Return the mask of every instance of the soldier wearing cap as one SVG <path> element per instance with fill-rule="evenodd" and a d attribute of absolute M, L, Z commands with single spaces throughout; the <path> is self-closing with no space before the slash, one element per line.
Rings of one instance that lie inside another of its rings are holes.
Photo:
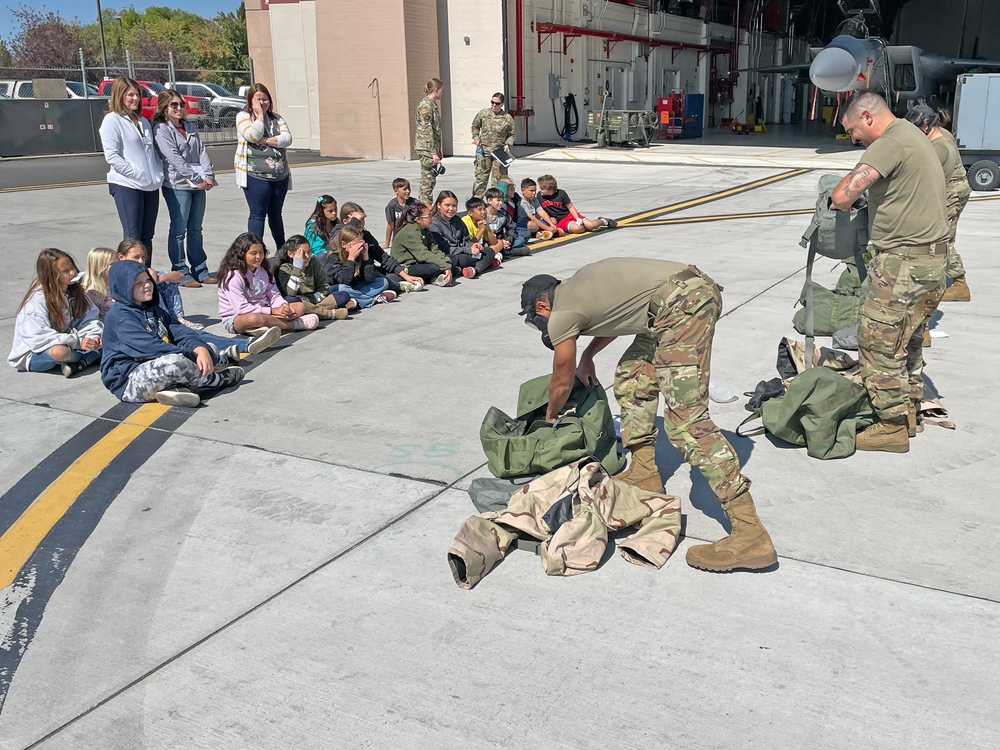
<path fill-rule="evenodd" d="M 502 179 L 508 179 L 508 169 L 491 156 L 491 152 L 499 148 L 509 151 L 515 140 L 515 125 L 512 117 L 503 107 L 505 99 L 502 93 L 496 91 L 491 98 L 491 105 L 477 113 L 471 125 L 472 138 L 477 148 L 477 157 L 475 161 L 473 196 L 482 198 L 487 188 Z"/>
<path fill-rule="evenodd" d="M 621 408 L 621 441 L 631 455 L 629 467 L 615 478 L 655 493 L 663 493 L 663 483 L 655 462 L 656 416 L 660 392 L 665 398 L 664 423 L 668 438 L 688 463 L 700 469 L 732 522 L 732 534 L 716 542 L 689 547 L 686 558 L 691 566 L 720 572 L 771 567 L 778 559 L 770 538 L 757 516 L 749 489 L 751 481 L 742 475 L 738 456 L 707 413 L 712 338 L 721 307 L 721 287 L 697 268 L 670 261 L 635 258 L 609 258 L 583 267 L 565 282 L 543 274 L 525 281 L 521 295 L 521 314 L 542 333 L 543 343 L 554 351 L 547 419 L 553 422 L 567 402 L 575 377 L 586 383 L 597 383 L 593 357 L 619 336 L 631 335 L 635 338 L 617 364 L 613 390 Z M 577 339 L 583 335 L 594 336 L 577 362 Z"/>
<path fill-rule="evenodd" d="M 857 450 L 907 452 L 910 438 L 916 435 L 916 402 L 923 397 L 923 333 L 944 292 L 950 232 L 945 213 L 946 191 L 944 174 L 931 142 L 911 123 L 895 117 L 880 95 L 866 91 L 851 98 L 842 118 L 843 127 L 854 142 L 867 147 L 857 166 L 837 184 L 831 196 L 831 207 L 846 211 L 868 189 L 869 236 L 876 253 L 868 268 L 868 293 L 862 304 L 858 343 L 862 377 L 879 421 L 856 435 Z"/>

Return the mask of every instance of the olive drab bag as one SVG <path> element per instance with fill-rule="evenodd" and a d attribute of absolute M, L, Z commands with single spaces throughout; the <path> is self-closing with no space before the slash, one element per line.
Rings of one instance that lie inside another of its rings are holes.
<path fill-rule="evenodd" d="M 860 317 L 860 297 L 838 284 L 837 290 L 830 291 L 812 282 L 812 272 L 817 254 L 842 261 L 853 258 L 862 284 L 866 280 L 862 255 L 868 243 L 868 225 L 867 192 L 859 197 L 848 212 L 832 210 L 829 206 L 832 193 L 841 178 L 834 175 L 824 175 L 819 180 L 817 188 L 819 193 L 813 217 L 800 242 L 801 247 L 808 248 L 805 283 L 800 297 L 804 307 L 793 318 L 794 329 L 806 336 L 807 367 L 811 361 L 815 335 L 832 335 L 852 326 Z"/>
<path fill-rule="evenodd" d="M 828 367 L 816 366 L 797 375 L 788 383 L 786 392 L 780 397 L 767 400 L 737 428 L 737 434 L 744 438 L 766 431 L 787 442 L 806 447 L 809 456 L 820 459 L 842 458 L 854 454 L 856 447 L 856 433 L 876 422 L 874 411 L 865 388 Z M 764 427 L 743 431 L 744 425 L 759 417 Z"/>
<path fill-rule="evenodd" d="M 589 456 L 596 458 L 611 475 L 624 469 L 624 459 L 618 454 L 615 427 L 604 389 L 599 385 L 585 385 L 576 380 L 562 415 L 553 423 L 545 422 L 550 376 L 546 375 L 526 382 L 520 388 L 516 418 L 512 418 L 496 407 L 490 407 L 480 429 L 481 444 L 488 460 L 488 468 L 494 476 L 502 479 L 521 476 L 542 474 Z"/>

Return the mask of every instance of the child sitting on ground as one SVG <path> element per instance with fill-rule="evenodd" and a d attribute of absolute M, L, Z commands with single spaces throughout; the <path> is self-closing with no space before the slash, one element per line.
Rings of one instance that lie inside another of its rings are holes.
<path fill-rule="evenodd" d="M 261 238 L 250 233 L 243 233 L 236 238 L 226 253 L 220 265 L 218 276 L 218 290 L 219 312 L 226 330 L 232 333 L 246 333 L 253 335 L 268 327 L 276 327 L 283 331 L 316 329 L 319 321 L 317 314 L 305 314 L 304 306 L 301 302 L 289 303 L 284 300 L 274 283 L 273 277 L 266 262 L 266 249 Z"/>
<path fill-rule="evenodd" d="M 313 212 L 306 222 L 304 234 L 308 241 L 313 255 L 318 255 L 327 251 L 328 244 L 339 227 L 338 216 L 338 205 L 336 200 L 331 196 L 325 194 L 318 197 Z"/>
<path fill-rule="evenodd" d="M 537 184 L 532 178 L 525 178 L 521 183 L 521 189 L 522 197 L 518 205 L 517 224 L 519 231 L 525 230 L 530 234 L 541 240 L 548 240 L 557 235 L 561 236 L 565 233 L 558 228 L 556 223 L 541 206 L 537 194 Z"/>
<path fill-rule="evenodd" d="M 436 286 L 450 286 L 453 278 L 453 271 L 450 258 L 436 243 L 429 229 L 432 219 L 430 208 L 421 202 L 414 202 L 403 213 L 395 226 L 392 244 L 392 256 L 402 264 L 408 273 Z"/>
<path fill-rule="evenodd" d="M 340 213 L 342 226 L 353 226 L 361 232 L 368 249 L 367 253 L 369 258 L 376 263 L 381 273 L 385 276 L 389 283 L 389 290 L 396 294 L 417 291 L 423 288 L 423 282 L 421 278 L 408 274 L 404 266 L 394 259 L 391 254 L 381 247 L 375 238 L 365 227 L 366 215 L 360 205 L 349 201 L 342 208 Z"/>
<path fill-rule="evenodd" d="M 243 368 L 232 366 L 216 371 L 215 364 L 225 364 L 225 358 L 216 347 L 203 339 L 201 334 L 180 324 L 174 316 L 158 304 L 158 292 L 144 263 L 125 260 L 114 264 L 109 271 L 109 283 L 115 304 L 110 308 L 107 318 L 108 325 L 101 374 L 104 385 L 121 401 L 142 403 L 155 400 L 165 405 L 193 407 L 200 403 L 199 391 L 220 390 L 239 383 L 245 375 Z"/>
<path fill-rule="evenodd" d="M 315 313 L 321 319 L 345 319 L 348 315 L 348 311 L 357 305 L 346 292 L 329 293 L 325 275 L 320 259 L 313 259 L 310 244 L 303 235 L 292 235 L 285 243 L 280 250 L 274 264 L 275 269 L 274 276 L 276 285 L 287 302 L 301 302 L 306 312 Z"/>
<path fill-rule="evenodd" d="M 526 237 L 519 234 L 514 220 L 507 214 L 504 204 L 504 199 L 507 183 L 501 180 L 496 188 L 488 188 L 484 195 L 486 206 L 486 220 L 490 230 L 502 243 L 501 249 L 504 257 L 521 257 L 529 254 L 526 246 Z"/>
<path fill-rule="evenodd" d="M 558 188 L 556 180 L 553 175 L 543 175 L 538 178 L 538 187 L 540 191 L 540 205 L 556 224 L 558 228 L 566 232 L 576 234 L 608 227 L 612 229 L 617 227 L 617 221 L 601 217 L 594 219 L 588 219 L 577 211 L 566 192 Z"/>
<path fill-rule="evenodd" d="M 430 229 L 437 246 L 447 253 L 453 266 L 458 268 L 465 278 L 474 278 L 492 267 L 497 254 L 491 249 L 483 247 L 481 242 L 473 240 L 466 224 L 456 216 L 458 208 L 457 196 L 452 191 L 444 190 L 439 193 L 434 205 L 434 214 Z"/>
<path fill-rule="evenodd" d="M 414 204 L 417 200 L 412 198 L 410 183 L 404 178 L 395 178 L 392 184 L 395 195 L 394 199 L 390 200 L 385 209 L 385 216 L 387 223 L 386 238 L 382 248 L 389 248 L 396 225 L 406 208 Z"/>
<path fill-rule="evenodd" d="M 113 249 L 105 247 L 95 247 L 88 253 L 85 272 L 83 280 L 83 286 L 88 299 L 98 308 L 99 318 L 103 323 L 106 314 L 113 302 L 108 285 L 108 272 L 112 263 L 118 258 Z"/>
<path fill-rule="evenodd" d="M 19 372 L 45 372 L 57 368 L 68 378 L 99 362 L 101 358 L 103 327 L 98 317 L 98 309 L 87 297 L 83 289 L 76 280 L 79 272 L 73 258 L 68 254 L 52 247 L 41 251 L 36 261 L 36 274 L 18 308 L 14 325 L 13 342 L 7 362 Z"/>
<path fill-rule="evenodd" d="M 389 289 L 389 280 L 376 269 L 374 261 L 369 255 L 369 247 L 364 238 L 362 232 L 354 226 L 344 225 L 333 239 L 331 249 L 322 259 L 326 278 L 331 293 L 340 292 L 347 292 L 360 308 L 368 308 L 375 304 L 388 303 L 396 298 L 396 293 Z"/>
<path fill-rule="evenodd" d="M 204 325 L 188 320 L 184 315 L 183 302 L 178 284 L 183 283 L 186 277 L 181 271 L 164 271 L 160 272 L 150 269 L 151 275 L 157 285 L 160 304 L 167 310 L 173 313 L 180 323 L 194 330 L 202 330 Z M 126 239 L 118 244 L 117 255 L 119 260 L 131 260 L 143 263 L 148 265 L 149 251 L 140 240 Z"/>

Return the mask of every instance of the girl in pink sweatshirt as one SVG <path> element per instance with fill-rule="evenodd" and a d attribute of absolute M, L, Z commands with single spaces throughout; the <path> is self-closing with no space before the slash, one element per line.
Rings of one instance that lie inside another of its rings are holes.
<path fill-rule="evenodd" d="M 226 253 L 219 267 L 218 285 L 219 313 L 227 332 L 254 335 L 258 329 L 264 330 L 275 325 L 283 331 L 316 329 L 318 325 L 318 316 L 314 314 L 305 314 L 302 302 L 287 303 L 276 287 L 270 270 L 266 262 L 266 249 L 261 238 L 251 233 L 245 233 L 238 236 Z"/>

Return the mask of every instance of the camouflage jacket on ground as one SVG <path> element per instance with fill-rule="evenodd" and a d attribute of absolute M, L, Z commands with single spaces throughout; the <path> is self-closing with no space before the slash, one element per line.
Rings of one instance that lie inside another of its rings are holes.
<path fill-rule="evenodd" d="M 414 149 L 418 152 L 423 151 L 440 154 L 442 146 L 442 132 L 440 111 L 436 103 L 428 97 L 424 97 L 417 106 L 415 117 L 416 132 Z"/>
<path fill-rule="evenodd" d="M 449 564 L 457 584 L 462 588 L 471 589 L 503 558 L 514 539 L 523 534 L 542 541 L 539 549 L 543 567 L 547 575 L 568 576 L 591 571 L 598 566 L 606 550 L 609 532 L 632 526 L 639 527 L 635 533 L 616 544 L 623 557 L 629 562 L 646 567 L 661 568 L 672 552 L 680 531 L 681 508 L 679 498 L 645 491 L 610 477 L 600 463 L 589 457 L 536 478 L 512 495 L 506 509 L 469 517 L 448 549 Z"/>
<path fill-rule="evenodd" d="M 505 145 L 510 146 L 514 144 L 515 136 L 515 125 L 512 117 L 506 110 L 499 114 L 493 114 L 492 109 L 488 108 L 480 111 L 475 117 L 472 123 L 471 130 L 473 140 L 479 138 L 484 149 L 492 150 Z"/>

